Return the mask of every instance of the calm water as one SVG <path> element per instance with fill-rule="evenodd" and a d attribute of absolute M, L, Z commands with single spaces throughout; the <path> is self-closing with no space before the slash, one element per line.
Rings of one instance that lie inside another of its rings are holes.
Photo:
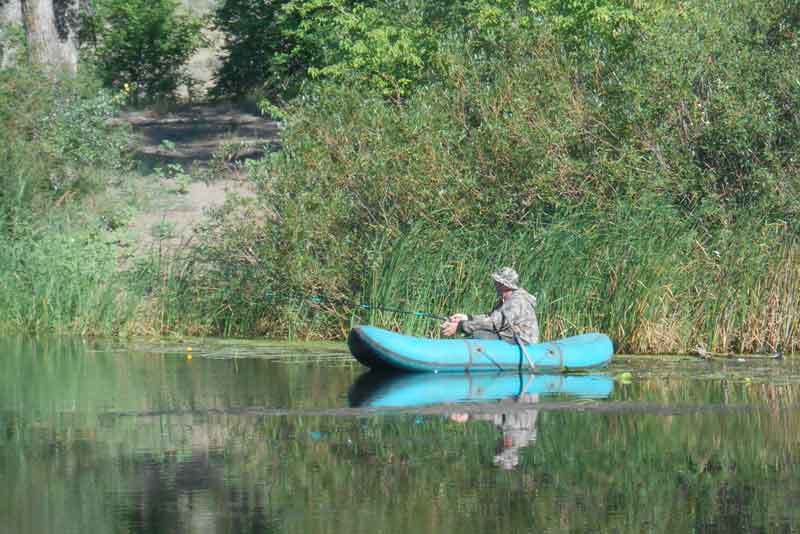
<path fill-rule="evenodd" d="M 124 345 L 77 340 L 0 339 L 0 533 L 231 532 L 353 533 L 484 532 L 797 532 L 800 527 L 800 413 L 798 406 L 800 368 L 792 361 L 703 361 L 690 359 L 620 358 L 606 374 L 579 377 L 375 377 L 351 361 L 343 345 L 290 345 L 208 342 L 193 347 L 191 360 L 183 344 L 135 343 Z M 626 371 L 633 377 L 615 381 Z"/>

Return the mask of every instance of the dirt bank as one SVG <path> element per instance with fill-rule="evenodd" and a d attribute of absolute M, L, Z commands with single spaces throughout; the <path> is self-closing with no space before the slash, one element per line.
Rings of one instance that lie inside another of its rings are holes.
<path fill-rule="evenodd" d="M 241 166 L 246 159 L 261 158 L 266 151 L 276 149 L 279 131 L 278 123 L 263 118 L 253 105 L 209 104 L 196 104 L 177 107 L 168 111 L 148 110 L 125 112 L 117 120 L 132 126 L 136 137 L 135 156 L 139 182 L 134 189 L 142 200 L 130 223 L 129 244 L 138 253 L 149 250 L 156 241 L 161 246 L 172 247 L 191 240 L 193 228 L 201 221 L 206 210 L 222 204 L 228 195 L 236 195 L 241 198 L 252 197 L 254 192 L 245 179 Z"/>

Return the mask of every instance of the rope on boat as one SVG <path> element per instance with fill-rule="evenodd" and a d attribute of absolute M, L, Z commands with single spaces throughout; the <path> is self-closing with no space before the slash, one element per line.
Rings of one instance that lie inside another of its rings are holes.
<path fill-rule="evenodd" d="M 474 343 L 472 339 L 464 339 L 467 346 L 470 361 L 467 367 L 467 372 L 471 368 L 474 361 L 474 353 L 477 353 L 478 356 L 483 356 L 496 366 L 499 371 L 503 371 L 504 369 L 480 344 Z"/>
<path fill-rule="evenodd" d="M 531 368 L 531 372 L 536 372 L 536 367 L 533 361 L 529 355 L 525 347 L 523 342 L 517 333 L 517 329 L 512 326 L 511 330 L 515 341 L 518 345 L 522 353 L 526 358 Z"/>

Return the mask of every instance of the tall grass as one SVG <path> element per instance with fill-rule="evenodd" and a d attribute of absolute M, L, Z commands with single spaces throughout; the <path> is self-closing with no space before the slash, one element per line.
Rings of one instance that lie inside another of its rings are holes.
<path fill-rule="evenodd" d="M 602 222 L 583 216 L 535 228 L 524 227 L 493 239 L 464 230 L 430 241 L 430 234 L 417 229 L 385 252 L 385 259 L 370 275 L 366 296 L 371 303 L 427 310 L 445 315 L 455 312 L 482 313 L 489 309 L 496 298 L 489 274 L 500 265 L 511 265 L 520 272 L 523 286 L 536 296 L 543 339 L 551 339 L 591 331 L 610 333 L 620 351 L 686 353 L 699 347 L 713 351 L 755 352 L 800 349 L 796 335 L 800 313 L 796 296 L 800 274 L 796 263 L 800 242 L 782 240 L 776 235 L 756 236 L 744 227 L 731 242 L 701 242 L 698 232 L 685 223 L 663 224 L 670 217 L 653 217 L 653 212 L 632 213 L 623 211 Z M 417 318 L 376 312 L 365 320 L 422 335 L 436 335 L 438 325 Z M 767 242 L 772 237 L 775 247 L 751 247 L 752 242 Z"/>
<path fill-rule="evenodd" d="M 47 231 L 38 235 L 30 235 L 12 240 L 0 234 L 0 247 L 4 251 L 0 258 L 0 333 L 19 332 L 37 333 L 50 332 L 109 335 L 124 331 L 127 321 L 133 310 L 126 298 L 126 292 L 117 274 L 115 255 L 111 247 L 94 241 L 85 234 L 76 233 L 60 234 L 54 231 Z"/>

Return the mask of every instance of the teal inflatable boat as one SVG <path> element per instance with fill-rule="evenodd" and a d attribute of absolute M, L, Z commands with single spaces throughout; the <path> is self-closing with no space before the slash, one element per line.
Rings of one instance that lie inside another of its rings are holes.
<path fill-rule="evenodd" d="M 591 375 L 548 375 L 523 373 L 439 374 L 422 373 L 389 374 L 372 370 L 361 376 L 350 388 L 348 395 L 350 407 L 396 408 L 461 403 L 472 404 L 522 398 L 526 395 L 536 395 L 542 398 L 560 398 L 599 399 L 606 398 L 613 392 L 614 382 L 611 377 L 599 374 Z"/>
<path fill-rule="evenodd" d="M 359 362 L 373 369 L 392 369 L 413 372 L 446 372 L 529 371 L 547 373 L 557 373 L 602 368 L 608 364 L 613 354 L 613 344 L 607 335 L 596 333 L 585 334 L 554 341 L 526 345 L 524 352 L 520 346 L 499 340 L 449 339 L 429 339 L 409 336 L 370 326 L 360 326 L 351 330 L 347 341 L 350 351 Z"/>

